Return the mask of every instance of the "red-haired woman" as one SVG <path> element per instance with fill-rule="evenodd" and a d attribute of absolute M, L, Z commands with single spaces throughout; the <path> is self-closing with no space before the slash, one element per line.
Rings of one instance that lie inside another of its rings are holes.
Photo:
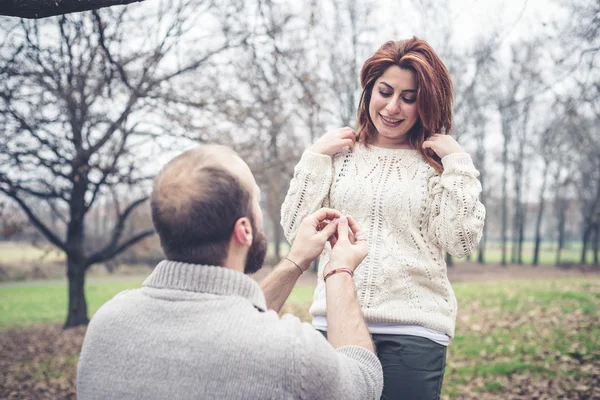
<path fill-rule="evenodd" d="M 370 252 L 354 275 L 357 295 L 384 370 L 384 389 L 382 398 L 423 399 L 439 398 L 445 369 L 446 349 L 454 335 L 457 303 L 447 275 L 444 253 L 463 258 L 476 248 L 484 225 L 485 209 L 479 200 L 481 185 L 471 158 L 449 134 L 452 124 L 453 87 L 447 69 L 427 42 L 414 38 L 404 41 L 387 42 L 365 62 L 361 72 L 362 95 L 358 112 L 357 131 L 347 127 L 325 134 L 305 152 L 296 168 L 282 210 L 282 225 L 289 242 L 293 241 L 302 219 L 324 205 L 351 215 L 365 233 Z M 328 263 L 329 249 L 320 256 L 318 282 L 310 310 L 315 328 L 326 332 L 324 266 Z"/>

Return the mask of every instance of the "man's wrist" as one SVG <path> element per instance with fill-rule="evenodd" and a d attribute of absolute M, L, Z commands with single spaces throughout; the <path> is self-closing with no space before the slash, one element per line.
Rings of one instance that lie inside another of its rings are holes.
<path fill-rule="evenodd" d="M 304 259 L 292 253 L 289 253 L 285 258 L 288 262 L 296 268 L 302 273 L 309 269 L 310 264 L 310 261 L 308 262 Z"/>
<path fill-rule="evenodd" d="M 303 272 L 307 270 L 308 270 L 309 267 L 313 260 L 302 256 L 296 252 L 292 249 L 288 254 L 286 258 L 292 262 L 300 268 Z"/>

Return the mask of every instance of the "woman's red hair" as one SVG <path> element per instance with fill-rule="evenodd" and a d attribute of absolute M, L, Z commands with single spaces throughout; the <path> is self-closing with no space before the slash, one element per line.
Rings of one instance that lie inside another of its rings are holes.
<path fill-rule="evenodd" d="M 391 66 L 396 65 L 403 69 L 414 71 L 417 88 L 417 100 L 418 120 L 408 134 L 408 140 L 412 147 L 420 151 L 430 165 L 440 173 L 443 169 L 440 158 L 436 155 L 430 156 L 422 148 L 422 143 L 434 133 L 449 134 L 452 124 L 453 87 L 448 70 L 432 48 L 426 41 L 414 37 L 403 41 L 389 41 L 379 48 L 375 54 L 368 58 L 361 70 L 361 85 L 363 89 L 358 110 L 358 121 L 357 132 L 359 136 L 359 140 L 367 144 L 371 143 L 378 133 L 370 117 L 369 108 L 373 87 L 378 78 Z"/>

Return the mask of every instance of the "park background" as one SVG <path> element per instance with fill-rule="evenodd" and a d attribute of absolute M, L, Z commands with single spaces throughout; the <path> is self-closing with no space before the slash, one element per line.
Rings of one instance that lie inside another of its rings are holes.
<path fill-rule="evenodd" d="M 279 225 L 280 207 L 302 151 L 329 129 L 355 125 L 361 65 L 384 41 L 418 36 L 430 42 L 450 70 L 455 90 L 453 135 L 470 154 L 480 172 L 487 215 L 484 236 L 477 251 L 466 259 L 446 259 L 459 304 L 456 336 L 450 345 L 442 398 L 489 399 L 600 399 L 600 259 L 600 3 L 596 0 L 507 1 L 457 0 L 403 0 L 383 2 L 364 0 L 223 0 L 150 0 L 70 13 L 68 7 L 87 3 L 63 0 L 58 8 L 32 14 L 27 10 L 1 9 L 0 26 L 0 369 L 0 398 L 75 399 L 75 370 L 87 322 L 101 305 L 121 290 L 138 287 L 162 256 L 149 216 L 147 199 L 153 177 L 164 163 L 181 151 L 210 142 L 232 146 L 250 164 L 263 193 L 262 205 L 269 242 L 268 265 L 255 276 L 258 281 L 286 254 L 288 247 Z M 284 308 L 307 321 L 316 275 L 311 271 L 300 279 Z M 105 5 L 132 2 L 104 0 Z"/>

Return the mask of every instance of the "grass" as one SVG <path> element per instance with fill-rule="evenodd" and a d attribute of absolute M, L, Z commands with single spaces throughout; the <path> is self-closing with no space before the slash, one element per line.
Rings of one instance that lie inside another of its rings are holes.
<path fill-rule="evenodd" d="M 600 327 L 597 322 L 600 305 L 598 294 L 600 290 L 600 279 L 575 279 L 520 281 L 481 284 L 461 283 L 454 286 L 459 302 L 459 313 L 456 334 L 448 353 L 448 366 L 445 377 L 444 394 L 454 396 L 464 396 L 467 383 L 476 386 L 472 390 L 480 392 L 498 392 L 513 388 L 515 379 L 533 379 L 537 382 L 561 379 L 570 382 L 573 390 L 580 389 L 582 398 L 590 395 L 592 387 L 577 383 L 590 377 L 587 366 L 600 365 Z"/>
<path fill-rule="evenodd" d="M 600 310 L 600 279 L 593 277 L 510 281 L 496 282 L 458 283 L 454 285 L 459 304 L 456 334 L 448 351 L 448 361 L 442 394 L 444 398 L 534 398 L 595 398 L 600 392 L 594 382 L 599 378 L 600 364 L 600 326 L 597 321 Z M 66 286 L 61 284 L 0 288 L 0 328 L 4 330 L 31 325 L 63 322 L 66 308 Z M 141 279 L 114 282 L 88 282 L 86 288 L 90 316 L 106 301 L 122 290 L 140 287 Z M 293 290 L 283 311 L 294 313 L 304 320 L 310 320 L 307 310 L 312 300 L 312 287 L 298 287 Z M 52 364 L 31 366 L 30 370 L 51 377 L 55 373 L 62 377 L 61 372 L 48 372 Z M 68 368 L 76 364 L 76 356 L 66 354 L 60 365 Z"/>
<path fill-rule="evenodd" d="M 486 394 L 497 399 L 501 392 L 501 398 L 532 398 L 551 390 L 551 395 L 542 398 L 571 398 L 593 398 L 600 393 L 593 385 L 600 367 L 600 326 L 597 321 L 600 310 L 600 278 L 568 278 L 548 280 L 526 280 L 479 283 L 460 283 L 453 285 L 459 304 L 456 334 L 448 351 L 448 361 L 442 394 L 444 398 L 460 398 L 477 399 Z M 293 293 L 283 310 L 294 313 L 306 320 L 311 320 L 306 310 L 312 299 L 312 291 L 302 288 Z"/>
<path fill-rule="evenodd" d="M 46 285 L 20 286 L 0 288 L 0 329 L 10 327 L 31 325 L 45 323 L 59 323 L 65 321 L 68 301 L 66 284 L 48 284 Z M 103 282 L 86 282 L 86 297 L 88 305 L 88 313 L 90 317 L 100 306 L 123 290 L 141 287 L 142 280 L 138 278 L 131 280 Z"/>

